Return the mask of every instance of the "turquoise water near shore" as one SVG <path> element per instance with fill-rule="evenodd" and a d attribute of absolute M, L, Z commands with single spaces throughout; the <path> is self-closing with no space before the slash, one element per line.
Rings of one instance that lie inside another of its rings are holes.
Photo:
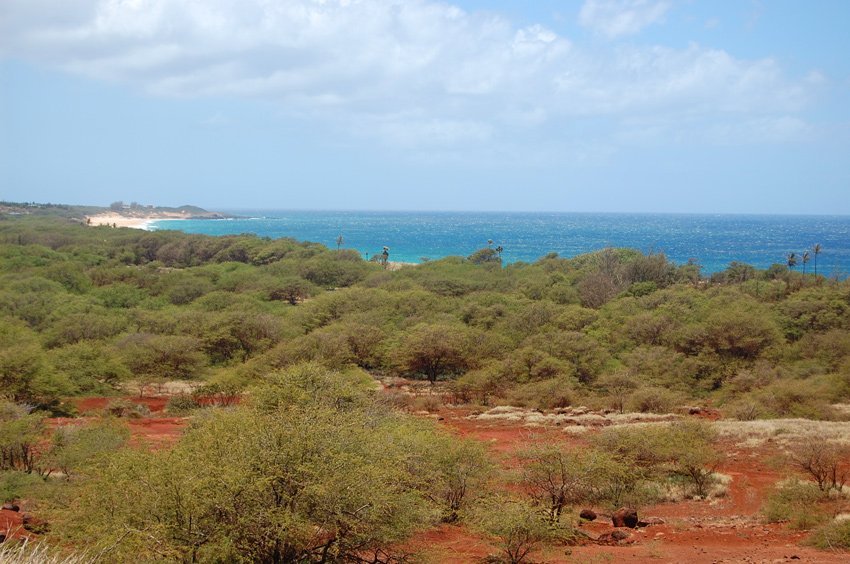
<path fill-rule="evenodd" d="M 390 261 L 419 262 L 453 255 L 466 256 L 487 245 L 488 239 L 504 247 L 503 257 L 506 262 L 534 261 L 551 252 L 570 257 L 609 246 L 635 248 L 645 252 L 663 252 L 679 265 L 695 258 L 707 273 L 723 270 L 733 261 L 744 262 L 760 268 L 783 262 L 789 252 L 801 253 L 819 242 L 823 250 L 818 259 L 818 273 L 845 278 L 850 270 L 850 216 L 815 216 L 671 214 L 441 212 L 334 211 L 218 210 L 241 217 L 221 220 L 163 220 L 152 223 L 150 229 L 177 229 L 185 232 L 218 235 L 249 233 L 272 238 L 285 237 L 318 242 L 334 249 L 338 234 L 344 236 L 344 248 L 355 249 L 365 256 L 380 253 L 384 245 L 390 247 Z M 813 260 L 806 268 L 813 270 Z"/>

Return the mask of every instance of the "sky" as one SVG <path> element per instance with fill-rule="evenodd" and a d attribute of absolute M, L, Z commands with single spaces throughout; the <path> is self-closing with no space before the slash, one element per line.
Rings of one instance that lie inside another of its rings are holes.
<path fill-rule="evenodd" d="M 172 206 L 192 204 L 211 209 L 311 209 L 850 214 L 850 3 L 845 0 L 571 0 L 456 0 L 0 0 L 0 200 L 106 205 L 117 200 Z"/>

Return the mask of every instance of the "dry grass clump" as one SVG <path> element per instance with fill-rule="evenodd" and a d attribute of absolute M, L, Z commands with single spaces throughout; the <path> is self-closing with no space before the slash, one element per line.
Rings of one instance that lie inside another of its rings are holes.
<path fill-rule="evenodd" d="M 728 495 L 729 488 L 733 480 L 732 476 L 717 472 L 712 472 L 708 478 L 708 482 L 703 496 L 696 495 L 692 484 L 681 482 L 669 482 L 664 485 L 663 491 L 660 492 L 660 500 L 668 502 L 680 502 L 687 499 L 706 500 L 711 500 L 723 498 Z"/>
<path fill-rule="evenodd" d="M 50 549 L 46 544 L 42 543 L 35 544 L 27 540 L 19 542 L 12 542 L 10 541 L 0 544 L 0 564 L 87 564 L 92 563 L 96 560 L 86 556 L 76 555 L 62 555 Z"/>
<path fill-rule="evenodd" d="M 771 419 L 748 421 L 722 420 L 713 424 L 719 435 L 736 440 L 740 446 L 757 447 L 769 441 L 785 447 L 812 436 L 817 436 L 819 440 L 833 441 L 841 444 L 850 445 L 850 422 L 828 421 L 817 421 L 806 419 Z"/>
<path fill-rule="evenodd" d="M 437 413 L 443 405 L 443 398 L 439 395 L 428 395 L 415 397 L 412 404 L 412 409 L 415 411 L 425 411 L 429 413 Z"/>
<path fill-rule="evenodd" d="M 542 412 L 537 410 L 520 407 L 506 405 L 493 408 L 483 413 L 470 416 L 470 418 L 481 420 L 504 421 L 518 423 L 528 426 L 563 426 L 565 431 L 581 433 L 590 428 L 668 424 L 682 419 L 681 415 L 669 414 L 641 413 L 611 413 L 592 411 L 583 406 L 564 408 L 560 408 L 550 412 Z"/>

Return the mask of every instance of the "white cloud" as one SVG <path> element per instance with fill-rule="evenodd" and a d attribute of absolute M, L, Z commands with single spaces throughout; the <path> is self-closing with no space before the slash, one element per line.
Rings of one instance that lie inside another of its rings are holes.
<path fill-rule="evenodd" d="M 579 15 L 579 23 L 583 26 L 610 38 L 636 34 L 652 24 L 660 22 L 670 8 L 670 2 L 665 0 L 586 0 L 582 6 Z"/>
<path fill-rule="evenodd" d="M 132 85 L 153 95 L 181 97 L 218 96 L 252 98 L 274 103 L 290 118 L 311 120 L 356 136 L 371 136 L 401 147 L 496 143 L 530 131 L 598 120 L 600 128 L 591 144 L 635 135 L 634 127 L 621 125 L 637 118 L 648 130 L 673 131 L 688 139 L 687 131 L 750 123 L 764 131 L 766 123 L 785 124 L 786 137 L 800 129 L 790 126 L 818 88 L 817 74 L 800 80 L 788 79 L 773 59 L 741 60 L 722 50 L 692 45 L 682 48 L 612 46 L 593 52 L 541 25 L 518 28 L 499 16 L 465 12 L 450 5 L 427 0 L 129 0 L 5 0 L 0 27 L 0 56 L 23 59 L 93 78 Z M 588 0 L 582 9 L 582 22 L 608 36 L 632 33 L 663 18 L 669 2 Z"/>

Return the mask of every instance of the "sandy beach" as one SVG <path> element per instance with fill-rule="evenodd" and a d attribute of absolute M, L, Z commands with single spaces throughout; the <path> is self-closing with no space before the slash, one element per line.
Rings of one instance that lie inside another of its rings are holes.
<path fill-rule="evenodd" d="M 175 220 L 188 219 L 185 214 L 175 213 L 163 213 L 135 216 L 131 216 L 115 213 L 105 213 L 85 217 L 89 225 L 96 226 L 103 226 L 101 225 L 132 228 L 147 230 L 153 221 L 166 219 L 171 220 Z"/>

